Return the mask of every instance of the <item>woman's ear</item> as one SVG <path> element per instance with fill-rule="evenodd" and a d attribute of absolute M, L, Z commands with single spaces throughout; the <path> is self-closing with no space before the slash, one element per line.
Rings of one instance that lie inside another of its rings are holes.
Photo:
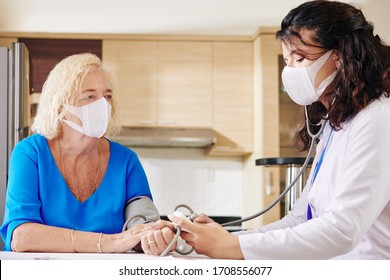
<path fill-rule="evenodd" d="M 66 116 L 66 112 L 64 106 L 65 105 L 60 105 L 60 106 L 58 110 L 58 117 L 65 120 L 67 119 Z"/>
<path fill-rule="evenodd" d="M 337 50 L 333 50 L 332 56 L 332 60 L 335 61 L 335 65 L 337 69 L 339 69 L 341 65 L 341 64 L 338 52 Z"/>

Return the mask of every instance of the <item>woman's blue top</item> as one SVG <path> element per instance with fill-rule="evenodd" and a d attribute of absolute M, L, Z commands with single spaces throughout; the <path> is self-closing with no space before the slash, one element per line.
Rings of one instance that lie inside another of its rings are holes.
<path fill-rule="evenodd" d="M 143 195 L 151 197 L 151 193 L 145 172 L 135 152 L 117 143 L 108 140 L 110 145 L 110 156 L 106 172 L 98 188 L 88 199 L 83 202 L 78 201 L 68 187 L 52 155 L 46 138 L 38 134 L 34 134 L 18 143 L 15 147 L 11 155 L 6 197 L 4 221 L 0 229 L 2 238 L 5 244 L 4 250 L 10 251 L 13 230 L 22 223 L 31 222 L 47 225 L 84 231 L 101 232 L 109 234 L 121 232 L 124 222 L 124 208 L 127 201 L 132 198 Z"/>

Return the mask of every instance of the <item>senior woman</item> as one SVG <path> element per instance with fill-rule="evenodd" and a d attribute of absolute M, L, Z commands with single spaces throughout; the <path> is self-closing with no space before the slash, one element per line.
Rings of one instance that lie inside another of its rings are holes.
<path fill-rule="evenodd" d="M 147 243 L 147 239 L 141 237 L 151 229 L 156 229 L 154 237 L 167 244 L 173 239 L 172 230 L 166 227 L 167 223 L 161 220 L 155 223 L 138 224 L 126 231 L 122 231 L 125 220 L 124 213 L 126 202 L 140 196 L 152 198 L 146 174 L 136 154 L 131 150 L 104 137 L 118 132 L 117 113 L 112 79 L 99 58 L 92 54 L 77 54 L 66 58 L 56 65 L 49 75 L 43 87 L 39 107 L 31 130 L 36 133 L 17 144 L 11 155 L 4 222 L 1 228 L 1 234 L 5 244 L 5 250 L 45 252 L 124 252 L 134 249 L 151 251 L 150 247 L 156 245 Z M 151 250 L 157 254 L 164 249 L 156 247 Z"/>

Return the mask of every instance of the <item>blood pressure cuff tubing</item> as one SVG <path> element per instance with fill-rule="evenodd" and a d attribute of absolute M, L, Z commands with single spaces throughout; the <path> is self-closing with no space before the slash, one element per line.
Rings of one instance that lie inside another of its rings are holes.
<path fill-rule="evenodd" d="M 124 214 L 125 223 L 123 227 L 123 231 L 130 229 L 133 226 L 137 224 L 142 224 L 150 222 L 159 220 L 160 216 L 158 211 L 152 200 L 146 196 L 139 196 L 129 200 L 126 204 Z"/>

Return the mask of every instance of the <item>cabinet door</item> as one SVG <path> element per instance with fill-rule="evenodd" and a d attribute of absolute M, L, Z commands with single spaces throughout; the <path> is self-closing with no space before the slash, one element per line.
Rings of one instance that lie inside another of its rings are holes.
<path fill-rule="evenodd" d="M 29 51 L 30 59 L 30 93 L 39 93 L 42 91 L 42 87 L 50 72 L 55 66 L 59 62 L 64 58 L 73 54 L 86 53 L 92 53 L 101 58 L 102 54 L 102 40 L 72 39 L 30 38 L 19 38 L 18 41 L 24 43 Z"/>
<path fill-rule="evenodd" d="M 213 100 L 213 128 L 221 134 L 239 145 L 243 152 L 251 152 L 253 148 L 253 76 L 252 42 L 214 42 L 214 46 L 213 63 L 214 67 L 213 78 L 213 89 L 214 93 Z"/>
<path fill-rule="evenodd" d="M 174 42 L 158 42 L 158 126 L 196 127 L 212 127 L 212 42 Z"/>
<path fill-rule="evenodd" d="M 103 40 L 103 63 L 113 74 L 116 81 L 116 91 L 120 114 L 121 124 L 125 126 L 155 126 L 157 123 L 157 43 L 153 41 L 132 41 L 110 40 Z"/>
<path fill-rule="evenodd" d="M 6 38 L 0 37 L 0 46 L 2 46 L 10 48 L 13 45 L 11 44 L 18 41 L 18 39 L 16 38 Z"/>

